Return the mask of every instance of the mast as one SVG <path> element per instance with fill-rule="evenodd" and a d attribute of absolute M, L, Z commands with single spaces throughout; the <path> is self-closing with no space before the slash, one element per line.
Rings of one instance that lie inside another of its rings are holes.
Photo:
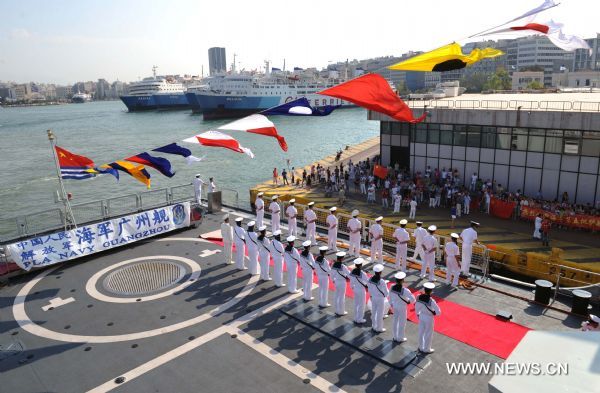
<path fill-rule="evenodd" d="M 153 74 L 154 79 L 156 79 L 156 71 L 158 68 L 155 64 L 152 68 Z"/>
<path fill-rule="evenodd" d="M 47 133 L 55 164 L 60 190 L 60 198 L 63 204 L 65 217 L 64 224 L 65 231 L 69 229 L 69 226 L 74 225 L 72 226 L 77 227 L 71 207 L 64 184 L 63 180 L 61 175 L 59 161 L 56 152 L 56 138 L 52 131 L 48 128 Z"/>

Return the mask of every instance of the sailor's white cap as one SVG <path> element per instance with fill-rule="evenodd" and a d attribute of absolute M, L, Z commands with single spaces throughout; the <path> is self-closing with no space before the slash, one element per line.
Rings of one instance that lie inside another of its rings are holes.
<path fill-rule="evenodd" d="M 293 236 L 288 236 L 286 240 L 288 242 L 294 242 L 296 239 L 296 237 L 292 235 Z"/>
<path fill-rule="evenodd" d="M 197 174 L 194 176 L 199 177 L 201 176 L 201 174 Z"/>
<path fill-rule="evenodd" d="M 331 212 L 335 212 L 337 209 L 338 208 L 334 206 L 330 208 L 329 211 Z"/>
<path fill-rule="evenodd" d="M 377 264 L 373 267 L 373 271 L 377 273 L 382 272 L 384 270 L 384 266 L 381 264 Z"/>
<path fill-rule="evenodd" d="M 265 225 L 263 225 L 258 228 L 259 231 L 263 231 L 267 229 L 267 226 Z"/>
<path fill-rule="evenodd" d="M 309 240 L 307 240 L 303 242 L 302 245 L 303 247 L 307 247 L 311 246 L 311 241 Z"/>
<path fill-rule="evenodd" d="M 319 251 L 326 251 L 330 248 L 327 246 L 321 246 L 320 248 L 319 246 Z"/>
<path fill-rule="evenodd" d="M 354 262 L 355 265 L 360 264 L 361 266 L 364 262 L 364 259 L 360 257 L 359 257 L 355 259 Z"/>
<path fill-rule="evenodd" d="M 307 205 L 307 206 L 311 207 L 316 203 L 312 202 L 309 202 Z"/>
<path fill-rule="evenodd" d="M 234 220 L 237 222 L 242 222 L 243 220 L 243 218 L 242 217 L 238 217 Z"/>
<path fill-rule="evenodd" d="M 437 227 L 435 225 L 431 225 L 428 227 L 428 231 L 432 231 L 432 232 L 437 230 Z"/>
<path fill-rule="evenodd" d="M 223 220 L 226 220 L 230 218 L 229 214 L 225 214 L 223 217 Z"/>
<path fill-rule="evenodd" d="M 378 222 L 382 221 L 384 219 L 382 218 L 384 217 L 380 216 L 376 218 L 375 221 Z"/>
<path fill-rule="evenodd" d="M 248 227 L 253 226 L 255 225 L 255 221 L 251 221 L 247 223 L 247 225 Z"/>
<path fill-rule="evenodd" d="M 336 257 L 342 257 L 342 258 L 346 256 L 346 252 L 342 251 L 336 253 Z"/>
<path fill-rule="evenodd" d="M 359 210 L 353 210 L 351 214 L 353 216 L 351 217 L 355 217 L 359 215 Z"/>
<path fill-rule="evenodd" d="M 278 199 L 278 195 L 273 195 L 271 199 L 273 200 L 277 200 Z"/>
<path fill-rule="evenodd" d="M 273 236 L 276 236 L 281 235 L 282 231 L 281 230 L 277 230 L 273 232 Z"/>
<path fill-rule="evenodd" d="M 424 223 L 421 221 L 416 221 L 417 226 L 418 225 L 422 225 Z"/>
<path fill-rule="evenodd" d="M 451 234 L 450 236 L 455 239 L 459 239 L 459 235 L 456 233 L 451 233 Z"/>
<path fill-rule="evenodd" d="M 423 287 L 427 289 L 430 289 L 431 290 L 435 288 L 435 284 L 431 282 L 427 282 L 423 284 Z"/>
<path fill-rule="evenodd" d="M 404 272 L 399 272 L 394 275 L 394 277 L 395 279 L 400 280 L 404 279 L 406 277 L 406 273 Z"/>
<path fill-rule="evenodd" d="M 589 317 L 590 320 L 596 323 L 600 323 L 600 317 L 597 316 L 593 314 L 590 314 Z"/>
<path fill-rule="evenodd" d="M 260 197 L 264 195 L 264 192 L 259 192 L 257 195 L 257 197 Z"/>
<path fill-rule="evenodd" d="M 293 198 L 289 200 L 289 203 L 295 203 L 296 202 L 295 198 Z"/>
<path fill-rule="evenodd" d="M 405 219 L 403 219 L 399 221 L 400 225 L 407 225 L 408 221 Z"/>
<path fill-rule="evenodd" d="M 475 221 L 470 221 L 471 225 L 480 226 L 480 223 Z"/>

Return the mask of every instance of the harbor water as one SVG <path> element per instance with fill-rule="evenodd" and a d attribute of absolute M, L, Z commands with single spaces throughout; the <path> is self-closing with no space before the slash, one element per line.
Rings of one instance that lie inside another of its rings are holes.
<path fill-rule="evenodd" d="M 368 121 L 366 110 L 358 108 L 337 110 L 328 117 L 298 117 L 274 116 L 270 118 L 288 142 L 289 152 L 283 152 L 274 138 L 240 132 L 227 132 L 255 153 L 255 158 L 224 149 L 183 143 L 182 139 L 217 127 L 232 120 L 203 121 L 201 116 L 191 115 L 190 111 L 150 112 L 128 113 L 121 101 L 109 101 L 39 107 L 0 108 L 1 163 L 0 180 L 0 218 L 5 219 L 57 207 L 54 196 L 58 187 L 57 176 L 46 132 L 50 128 L 57 137 L 57 145 L 77 154 L 89 157 L 98 165 L 115 161 L 146 151 L 152 154 L 151 149 L 174 142 L 189 148 L 196 157 L 206 156 L 204 161 L 187 166 L 183 157 L 156 153 L 170 160 L 177 175 L 169 179 L 151 168 L 147 168 L 152 176 L 152 190 L 191 182 L 196 173 L 200 173 L 207 182 L 212 175 L 217 185 L 238 191 L 241 206 L 247 206 L 249 187 L 270 178 L 274 167 L 280 171 L 289 166 L 301 167 L 333 153 L 340 149 L 378 135 L 378 122 Z M 83 203 L 88 201 L 144 191 L 147 187 L 122 172 L 120 182 L 110 175 L 104 175 L 88 180 L 66 180 L 66 188 L 73 196 L 72 203 Z"/>

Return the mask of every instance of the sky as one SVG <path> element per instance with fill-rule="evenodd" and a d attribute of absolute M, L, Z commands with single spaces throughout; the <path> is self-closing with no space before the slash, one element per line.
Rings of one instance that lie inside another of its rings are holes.
<path fill-rule="evenodd" d="M 51 0 L 0 0 L 0 80 L 7 81 L 69 84 L 102 78 L 127 82 L 151 75 L 153 65 L 157 65 L 159 74 L 193 74 L 208 73 L 208 47 L 225 46 L 229 65 L 233 60 L 233 53 L 237 55 L 237 68 L 249 70 L 264 68 L 264 60 L 270 60 L 272 66 L 281 68 L 285 58 L 287 67 L 326 67 L 329 62 L 402 54 L 410 50 L 430 50 L 455 40 L 460 41 L 472 34 L 507 21 L 541 4 L 542 0 L 508 0 L 497 2 L 482 0 L 432 0 L 428 1 L 386 0 L 352 1 L 347 0 L 293 1 L 278 0 L 228 1 L 172 0 Z M 565 32 L 585 38 L 594 37 L 599 30 L 600 0 L 563 0 L 561 5 L 541 14 L 565 24 Z"/>

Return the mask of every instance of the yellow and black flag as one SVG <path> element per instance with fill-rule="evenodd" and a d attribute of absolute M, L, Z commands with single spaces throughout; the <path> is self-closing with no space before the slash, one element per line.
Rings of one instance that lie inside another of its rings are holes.
<path fill-rule="evenodd" d="M 417 71 L 447 71 L 465 68 L 483 59 L 496 57 L 504 54 L 504 52 L 493 48 L 473 49 L 470 53 L 466 55 L 462 53 L 462 49 L 458 43 L 453 43 L 422 54 L 416 56 L 388 67 L 392 70 Z"/>

